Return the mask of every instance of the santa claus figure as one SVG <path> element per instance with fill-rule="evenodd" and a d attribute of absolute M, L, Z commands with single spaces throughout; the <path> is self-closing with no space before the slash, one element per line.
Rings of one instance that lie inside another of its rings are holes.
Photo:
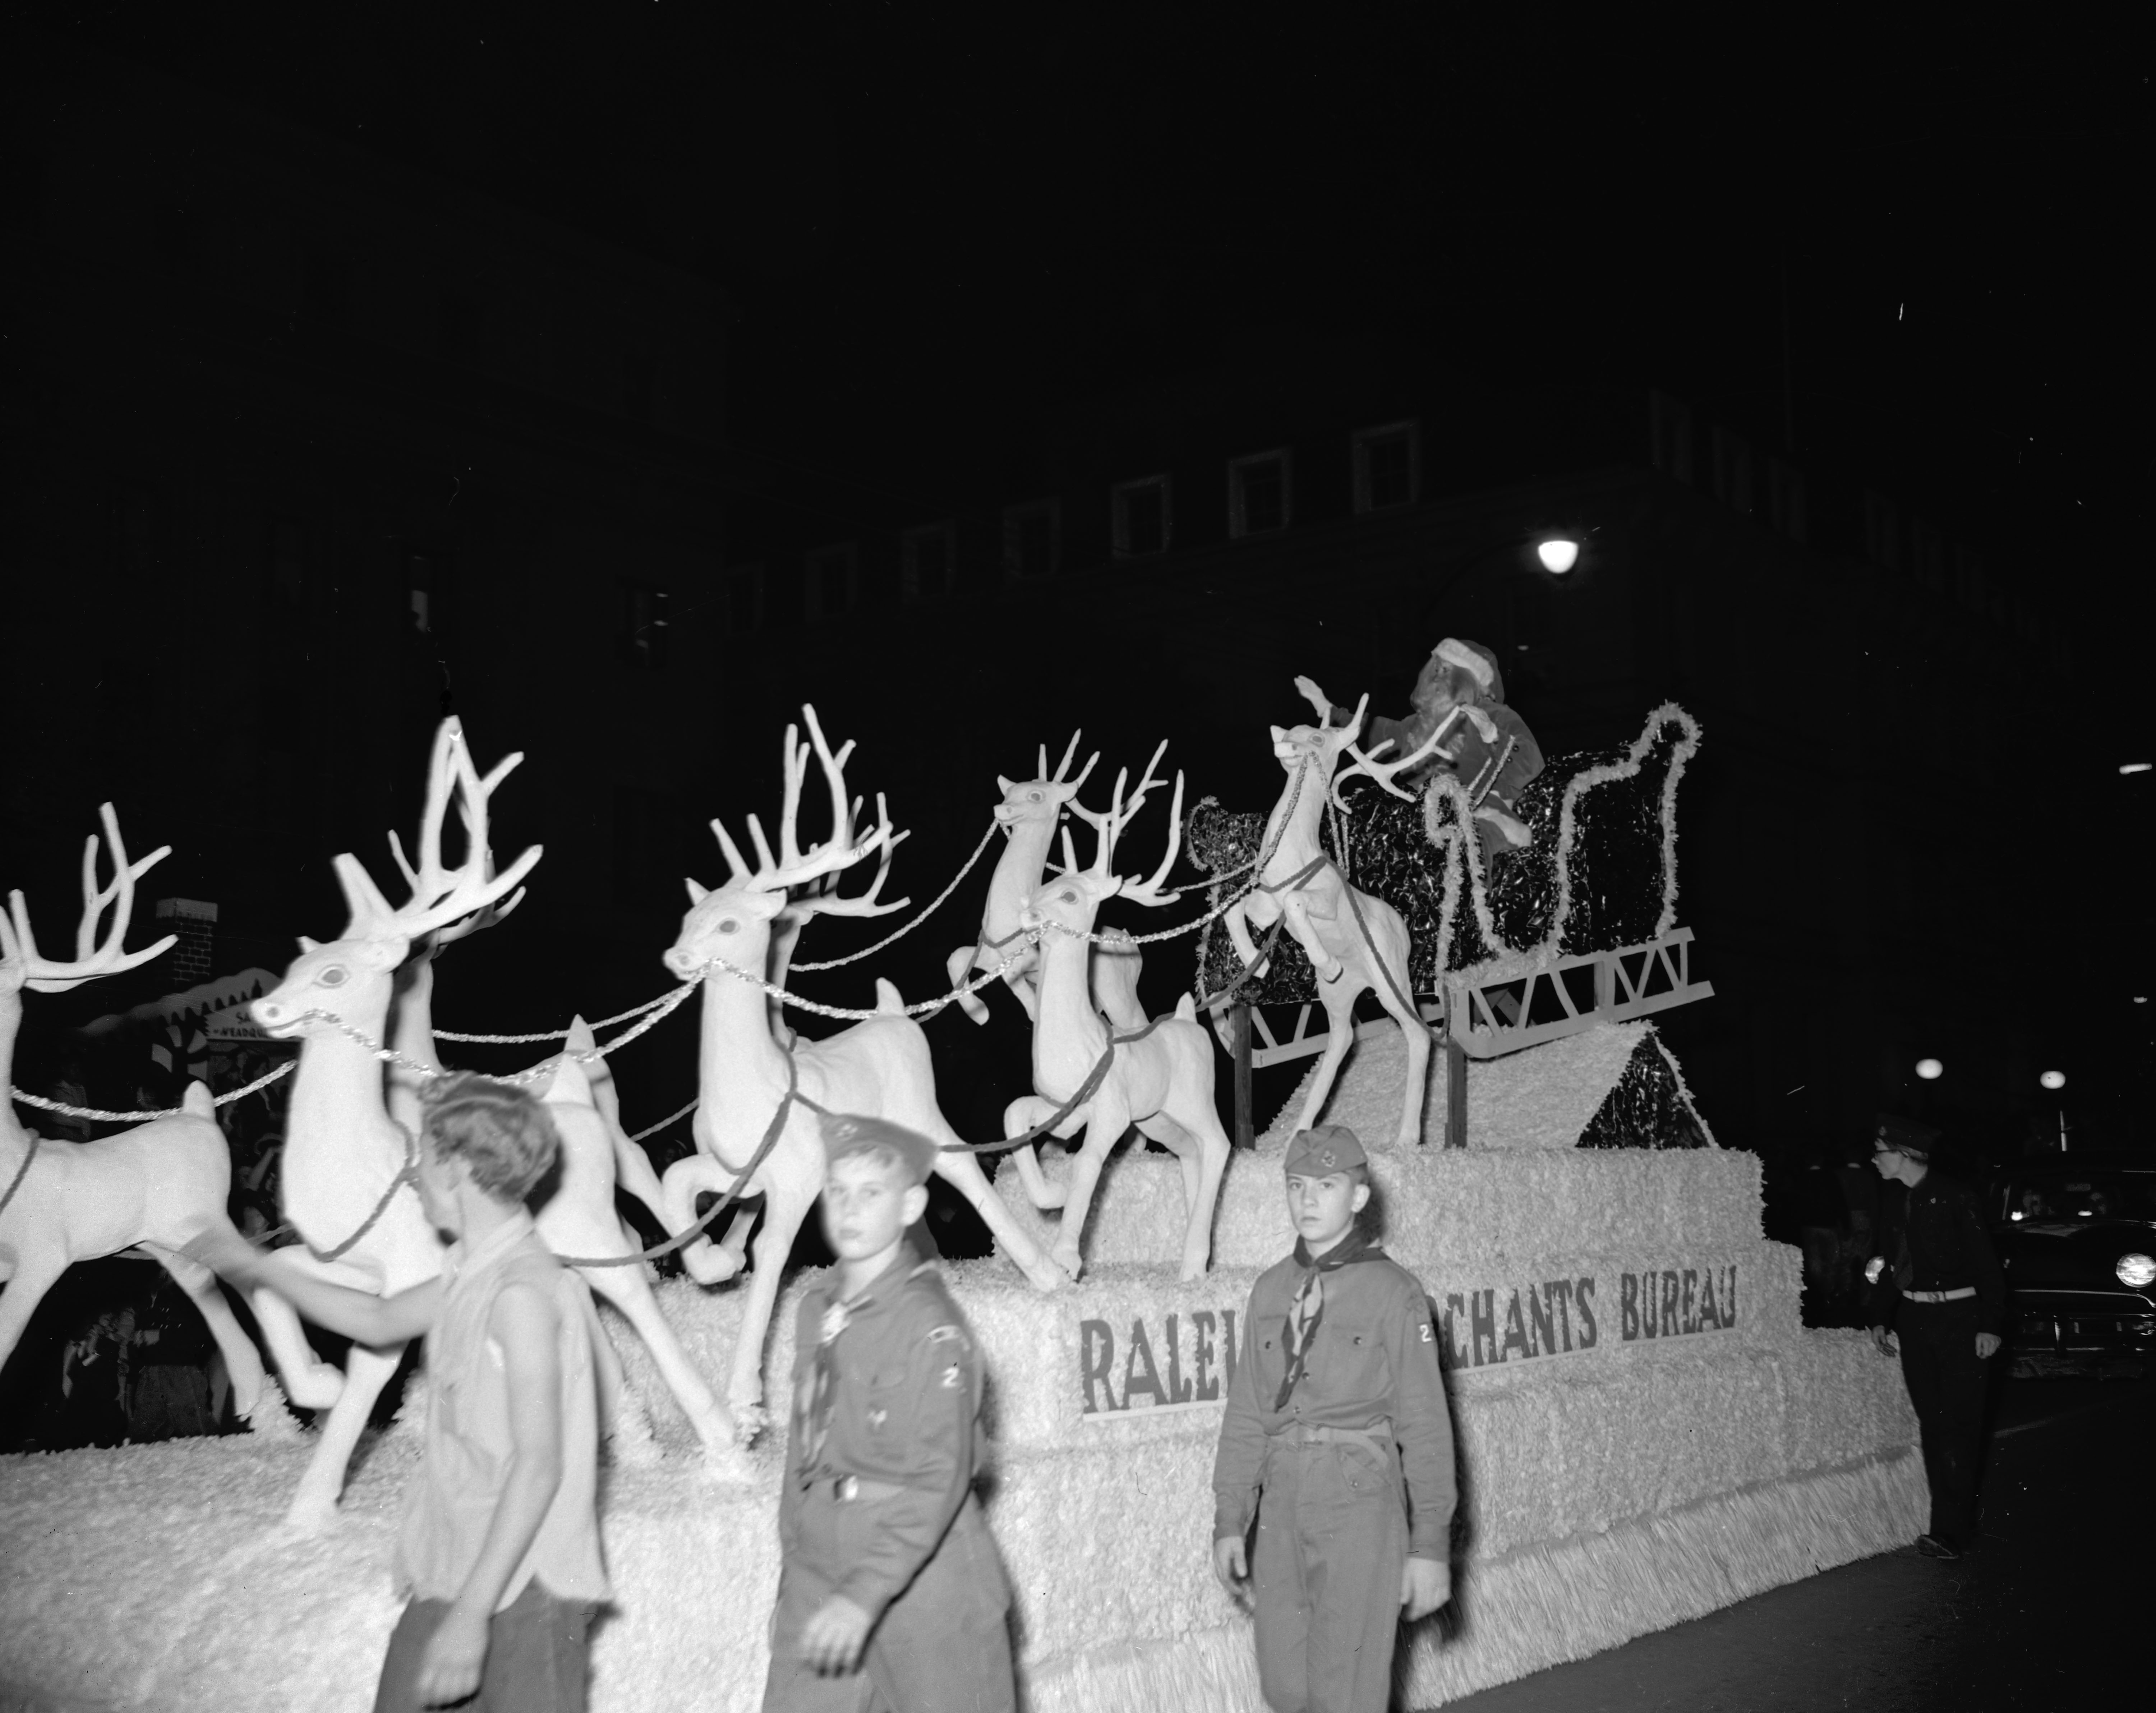
<path fill-rule="evenodd" d="M 1367 752 L 1378 753 L 1377 745 L 1391 741 L 1384 757 L 1409 755 L 1442 728 L 1444 736 L 1428 761 L 1396 777 L 1396 784 L 1417 789 L 1443 767 L 1459 779 L 1473 806 L 1486 874 L 1497 858 L 1528 843 L 1530 834 L 1514 813 L 1518 794 L 1543 768 L 1542 753 L 1524 720 L 1505 703 L 1502 677 L 1494 653 L 1478 643 L 1449 638 L 1440 643 L 1423 668 L 1410 698 L 1412 712 L 1404 719 L 1370 716 L 1357 742 Z M 1296 685 L 1327 725 L 1346 725 L 1353 711 L 1333 705 L 1312 680 L 1298 676 Z"/>

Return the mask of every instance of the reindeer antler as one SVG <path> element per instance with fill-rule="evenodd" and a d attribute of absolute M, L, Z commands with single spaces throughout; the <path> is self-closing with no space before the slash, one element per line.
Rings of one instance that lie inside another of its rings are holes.
<path fill-rule="evenodd" d="M 1086 873 L 1098 879 L 1116 879 L 1117 895 L 1146 905 L 1161 905 L 1174 901 L 1179 895 L 1179 889 L 1162 892 L 1159 888 L 1179 853 L 1183 778 L 1180 772 L 1176 775 L 1167 853 L 1156 871 L 1142 883 L 1112 875 L 1111 865 L 1118 839 L 1142 805 L 1145 787 L 1152 782 L 1152 768 L 1166 746 L 1164 741 L 1148 765 L 1139 790 L 1127 803 L 1123 793 L 1128 770 L 1119 770 L 1109 810 L 1097 815 L 1087 812 L 1084 817 L 1096 827 L 1098 835 L 1094 861 Z M 1065 828 L 1061 838 L 1066 871 L 1078 871 L 1070 833 Z"/>
<path fill-rule="evenodd" d="M 1384 739 L 1366 754 L 1350 739 L 1344 746 L 1355 759 L 1354 765 L 1335 774 L 1329 791 L 1334 805 L 1343 809 L 1347 807 L 1340 794 L 1342 787 L 1351 779 L 1365 776 L 1375 781 L 1385 792 L 1404 799 L 1412 799 L 1413 793 L 1392 783 L 1394 777 L 1431 756 L 1455 722 L 1467 711 L 1464 706 L 1453 708 L 1424 742 L 1409 755 L 1396 761 L 1376 760 L 1378 752 L 1394 746 L 1394 740 Z"/>
<path fill-rule="evenodd" d="M 1046 764 L 1047 752 L 1045 745 L 1040 748 L 1040 777 L 1053 785 L 1063 783 L 1083 732 L 1081 728 L 1075 731 L 1053 776 L 1048 774 Z M 1075 778 L 1069 781 L 1074 793 L 1090 774 L 1100 756 L 1096 750 L 1089 756 Z"/>
<path fill-rule="evenodd" d="M 132 954 L 121 950 L 131 921 L 135 881 L 171 852 L 163 845 L 137 862 L 129 862 L 111 803 L 100 804 L 100 814 L 115 870 L 110 885 L 100 889 L 96 881 L 98 839 L 95 833 L 86 839 L 82 863 L 83 914 L 78 924 L 75 960 L 66 964 L 45 959 L 38 952 L 22 891 L 10 891 L 8 915 L 0 917 L 0 958 L 21 961 L 25 967 L 25 984 L 38 992 L 65 992 L 95 977 L 122 972 L 138 967 L 169 949 L 178 937 L 172 934 Z M 97 924 L 107 905 L 114 906 L 112 917 L 102 943 L 98 942 Z"/>
<path fill-rule="evenodd" d="M 494 873 L 488 833 L 488 799 L 496 786 L 523 758 L 513 752 L 482 779 L 476 770 L 458 721 L 452 716 L 438 731 L 421 829 L 418 864 L 412 865 L 393 833 L 390 835 L 393 857 L 413 892 L 403 906 L 392 908 L 356 857 L 342 853 L 333 861 L 352 914 L 343 937 L 416 937 L 485 912 L 513 893 L 490 917 L 496 921 L 521 899 L 521 882 L 542 854 L 542 846 L 531 846 L 501 875 Z M 456 796 L 466 839 L 465 859 L 454 869 L 446 867 L 440 854 L 440 830 L 452 792 Z M 468 932 L 481 924 L 474 921 L 459 931 Z"/>
<path fill-rule="evenodd" d="M 396 830 L 388 833 L 394 862 L 411 890 L 407 907 L 440 895 L 453 880 L 440 859 L 440 838 L 448 803 L 460 779 L 458 765 L 460 756 L 467 770 L 471 766 L 459 721 L 452 715 L 439 726 L 430 761 L 429 787 L 419 837 L 420 864 L 416 869 L 408 860 Z M 516 908 L 526 894 L 521 886 L 516 892 L 434 932 L 436 948 L 495 925 Z M 482 807 L 499 782 L 523 760 L 522 752 L 512 752 L 474 786 Z M 469 851 L 474 837 L 471 805 L 467 801 L 459 804 Z M 491 881 L 494 874 L 490 849 L 486 849 L 484 877 Z"/>
<path fill-rule="evenodd" d="M 774 891 L 799 886 L 845 869 L 879 849 L 885 856 L 875 882 L 868 893 L 851 900 L 819 897 L 814 903 L 818 913 L 875 915 L 902 908 L 910 900 L 876 905 L 891 849 L 908 834 L 893 830 L 881 793 L 878 797 L 879 825 L 864 839 L 855 838 L 854 823 L 858 803 L 850 808 L 843 770 L 855 746 L 850 740 L 834 755 L 827 743 L 812 705 L 803 705 L 803 713 L 812 743 L 801 746 L 797 727 L 788 726 L 785 738 L 786 787 L 783 800 L 779 856 L 775 858 L 757 817 L 752 813 L 747 822 L 758 861 L 753 870 L 743 861 L 739 849 L 719 819 L 710 823 L 731 868 L 730 885 Z M 803 850 L 797 841 L 798 808 L 809 746 L 819 759 L 829 787 L 833 825 L 826 842 Z"/>
<path fill-rule="evenodd" d="M 1168 740 L 1163 738 L 1157 746 L 1127 805 L 1121 804 L 1122 789 L 1127 770 L 1119 772 L 1116 789 L 1118 807 L 1105 813 L 1087 809 L 1073 797 L 1067 806 L 1072 813 L 1095 828 L 1096 833 L 1105 831 L 1106 822 L 1120 813 L 1117 832 L 1142 808 L 1149 790 L 1160 782 L 1154 772 L 1168 746 Z M 1093 765 L 1089 759 L 1087 771 Z"/>

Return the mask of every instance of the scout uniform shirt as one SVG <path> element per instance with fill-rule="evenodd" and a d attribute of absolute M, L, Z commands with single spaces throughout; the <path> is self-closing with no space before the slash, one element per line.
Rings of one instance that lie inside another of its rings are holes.
<path fill-rule="evenodd" d="M 583 1278 L 563 1266 L 539 1238 L 530 1216 L 521 1209 L 473 1248 L 453 1244 L 444 1259 L 445 1289 L 436 1324 L 427 1334 L 428 1401 L 422 1464 L 408 1494 L 393 1566 L 398 1589 L 417 1599 L 453 1600 L 468 1580 L 499 1502 L 513 1449 L 503 1355 L 488 1331 L 491 1310 L 503 1287 L 526 1285 L 553 1300 L 559 1322 L 562 1478 L 536 1536 L 502 1592 L 495 1610 L 506 1608 L 534 1578 L 557 1599 L 596 1603 L 608 1598 L 595 1512 L 598 1402 L 591 1339 L 600 1335 Z"/>
<path fill-rule="evenodd" d="M 909 1242 L 886 1270 L 850 1302 L 840 1302 L 836 1269 L 816 1283 L 802 1302 L 797 1327 L 791 1420 L 779 1516 L 783 1566 L 766 1707 L 812 1704 L 791 1663 L 801 1628 L 832 1594 L 851 1599 L 875 1622 L 864 1664 L 887 1705 L 903 1713 L 1009 1707 L 1014 1694 L 1007 1628 L 1009 1589 L 973 1489 L 979 1462 L 983 1372 L 978 1353 L 937 1266 L 920 1260 Z"/>

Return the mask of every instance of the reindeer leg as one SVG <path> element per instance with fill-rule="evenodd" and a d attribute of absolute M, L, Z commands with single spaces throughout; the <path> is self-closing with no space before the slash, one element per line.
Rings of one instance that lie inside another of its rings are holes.
<path fill-rule="evenodd" d="M 816 1193 L 813 1188 L 804 1196 L 789 1184 L 773 1185 L 767 1198 L 767 1218 L 754 1246 L 754 1259 L 726 1399 L 744 1440 L 753 1440 L 768 1419 L 762 1404 L 762 1367 L 764 1347 L 784 1265 L 794 1239 Z"/>
<path fill-rule="evenodd" d="M 666 1210 L 660 1180 L 643 1146 L 631 1141 L 616 1125 L 608 1124 L 616 1167 L 616 1186 L 630 1192 L 665 1228 Z"/>
<path fill-rule="evenodd" d="M 1031 1237 L 1019 1225 L 1009 1207 L 995 1192 L 975 1157 L 968 1152 L 939 1152 L 934 1168 L 936 1174 L 960 1191 L 988 1227 L 993 1236 L 1037 1290 L 1050 1292 L 1068 1282 L 1068 1278 L 1055 1261 L 1043 1254 Z M 945 1126 L 925 1131 L 942 1142 L 957 1142 L 959 1139 Z M 1035 1175 L 1039 1173 L 1038 1162 L 1033 1162 Z M 1030 1149 L 1021 1151 L 1030 1158 Z"/>
<path fill-rule="evenodd" d="M 696 1223 L 696 1196 L 706 1191 L 722 1194 L 734 1186 L 737 1176 L 710 1154 L 699 1153 L 673 1163 L 665 1175 L 661 1187 L 664 1224 L 670 1234 L 680 1233 Z M 749 1216 L 745 1213 L 734 1214 L 725 1245 L 714 1245 L 707 1235 L 700 1235 L 680 1250 L 685 1269 L 699 1285 L 717 1285 L 734 1276 L 741 1269 L 746 1239 L 744 1223 Z M 743 1229 L 742 1243 L 737 1244 L 733 1238 L 737 1228 Z"/>
<path fill-rule="evenodd" d="M 1067 1196 L 1057 1241 L 1050 1256 L 1074 1281 L 1083 1271 L 1080 1240 L 1106 1157 L 1130 1126 L 1127 1107 L 1121 1091 L 1112 1088 L 1112 1077 L 1087 1107 L 1080 1108 L 1069 1122 L 1075 1124 L 1082 1115 L 1086 1122 L 1086 1139 L 1073 1159 Z"/>
<path fill-rule="evenodd" d="M 1328 1022 L 1327 1044 L 1296 1121 L 1296 1131 L 1307 1129 L 1316 1123 L 1331 1090 L 1339 1068 L 1353 1044 L 1354 1004 L 1363 987 L 1360 982 L 1342 979 L 1320 989 Z"/>
<path fill-rule="evenodd" d="M 1258 965 L 1258 949 L 1250 931 L 1247 901 L 1238 901 L 1225 912 L 1221 919 L 1240 962 L 1248 969 Z"/>
<path fill-rule="evenodd" d="M 6 1290 L 0 1291 L 0 1367 L 3 1367 L 41 1300 L 66 1269 L 69 1261 L 63 1251 L 23 1246 L 18 1251 L 13 1272 L 7 1276 Z"/>
<path fill-rule="evenodd" d="M 290 1401 L 296 1405 L 314 1411 L 327 1410 L 335 1405 L 346 1386 L 345 1371 L 323 1361 L 307 1341 L 297 1313 L 285 1299 L 266 1287 L 252 1290 L 248 1297 Z"/>
<path fill-rule="evenodd" d="M 735 1423 L 687 1357 L 639 1269 L 622 1267 L 585 1269 L 583 1275 L 590 1285 L 629 1321 L 641 1339 L 670 1391 L 696 1433 L 703 1448 L 706 1466 L 714 1471 L 746 1477 L 748 1469 L 737 1444 Z"/>
<path fill-rule="evenodd" d="M 286 1529 L 302 1534 L 319 1534 L 333 1527 L 337 1519 L 337 1505 L 349 1460 L 378 1396 L 397 1369 L 404 1346 L 399 1344 L 378 1349 L 355 1344 L 348 1355 L 342 1389 L 321 1424 L 317 1446 L 282 1521 Z"/>
<path fill-rule="evenodd" d="M 1013 1151 L 1014 1163 L 1033 1206 L 1045 1211 L 1060 1208 L 1065 1203 L 1065 1187 L 1049 1181 L 1041 1169 L 1034 1145 L 1029 1143 Z M 1060 1104 L 1033 1095 L 1013 1101 L 1005 1110 L 1004 1126 L 1006 1137 L 1022 1134 L 1054 1113 Z"/>
<path fill-rule="evenodd" d="M 1305 951 L 1322 985 L 1337 982 L 1345 967 L 1327 946 L 1310 918 L 1310 900 L 1306 894 L 1299 891 L 1290 895 L 1283 905 L 1287 931 Z"/>
<path fill-rule="evenodd" d="M 978 945 L 956 948 L 947 960 L 947 977 L 954 990 L 969 977 L 978 965 L 976 957 L 979 948 Z M 988 1009 L 978 992 L 959 995 L 955 1003 L 976 1025 L 986 1025 L 989 1017 Z"/>
<path fill-rule="evenodd" d="M 1430 1048 L 1430 1030 L 1411 1004 L 1405 1010 L 1394 992 L 1394 986 L 1410 1000 L 1409 964 L 1409 937 L 1399 916 L 1384 905 L 1365 895 L 1362 905 L 1376 945 L 1375 951 L 1394 977 L 1387 982 L 1382 971 L 1373 972 L 1372 988 L 1379 1003 L 1401 1025 L 1407 1058 L 1405 1100 L 1397 1142 L 1404 1148 L 1420 1145 L 1424 1100 Z"/>
<path fill-rule="evenodd" d="M 203 1318 L 223 1357 L 234 1393 L 235 1413 L 243 1419 L 251 1417 L 263 1398 L 266 1377 L 259 1351 L 244 1331 L 220 1291 L 213 1272 L 176 1250 L 146 1243 L 141 1246 L 149 1250 L 186 1292 Z"/>

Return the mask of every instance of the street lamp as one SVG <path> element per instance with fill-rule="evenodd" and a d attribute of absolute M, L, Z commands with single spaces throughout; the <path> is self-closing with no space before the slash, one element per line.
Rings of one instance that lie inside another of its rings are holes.
<path fill-rule="evenodd" d="M 2055 1091 L 2063 1088 L 2066 1080 L 2063 1073 L 2056 1070 L 2046 1070 L 2041 1074 L 2039 1079 L 2041 1086 L 2046 1090 Z"/>
<path fill-rule="evenodd" d="M 1941 1061 L 1936 1058 L 1928 1057 L 1918 1060 L 1914 1068 L 1916 1075 L 1920 1079 L 1928 1081 L 1938 1080 L 1943 1074 L 1943 1068 Z"/>
<path fill-rule="evenodd" d="M 1540 541 L 1536 549 L 1537 556 L 1544 568 L 1553 574 L 1563 575 L 1571 571 L 1577 563 L 1579 553 L 1579 545 L 1576 541 L 1563 537 L 1553 537 Z"/>

